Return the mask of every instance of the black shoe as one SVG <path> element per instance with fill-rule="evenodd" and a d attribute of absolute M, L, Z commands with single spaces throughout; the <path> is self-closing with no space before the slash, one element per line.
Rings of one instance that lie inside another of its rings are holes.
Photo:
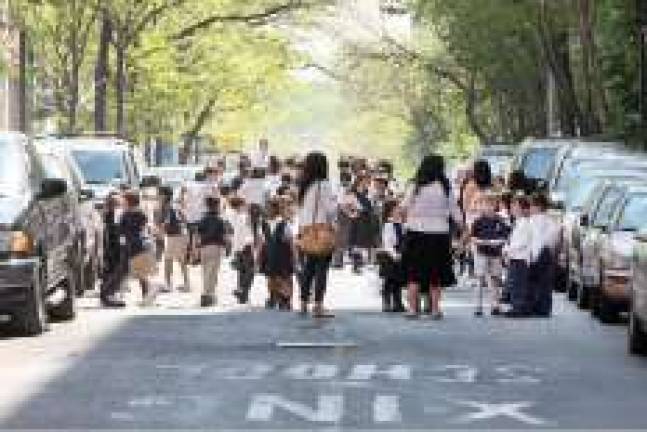
<path fill-rule="evenodd" d="M 213 296 L 209 295 L 202 295 L 201 297 L 200 306 L 205 308 L 207 307 L 211 307 L 215 305 L 215 300 Z"/>
<path fill-rule="evenodd" d="M 269 310 L 275 309 L 276 307 L 276 303 L 274 300 L 268 299 L 265 304 L 265 308 Z"/>
<path fill-rule="evenodd" d="M 115 299 L 109 299 L 103 298 L 99 301 L 101 301 L 101 306 L 107 308 L 122 308 L 126 307 L 126 303 L 124 301 Z"/>
<path fill-rule="evenodd" d="M 483 315 L 483 311 L 481 310 L 477 310 L 474 312 L 474 316 L 478 317 L 482 317 Z"/>
<path fill-rule="evenodd" d="M 497 316 L 501 315 L 501 310 L 498 308 L 493 308 L 491 311 L 491 315 L 493 316 Z"/>

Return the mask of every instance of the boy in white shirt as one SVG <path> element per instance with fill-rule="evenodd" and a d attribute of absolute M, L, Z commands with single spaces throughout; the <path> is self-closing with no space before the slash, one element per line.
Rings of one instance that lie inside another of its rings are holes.
<path fill-rule="evenodd" d="M 530 307 L 528 271 L 531 253 L 532 229 L 528 219 L 530 204 L 529 199 L 523 195 L 516 195 L 511 202 L 511 213 L 515 220 L 509 243 L 504 248 L 504 255 L 508 263 L 508 270 L 506 283 L 509 294 L 512 307 L 505 315 L 509 317 L 519 317 L 528 316 L 531 311 Z"/>

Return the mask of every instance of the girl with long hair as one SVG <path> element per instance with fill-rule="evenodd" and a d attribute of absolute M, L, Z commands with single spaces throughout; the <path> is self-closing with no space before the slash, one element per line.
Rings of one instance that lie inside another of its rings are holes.
<path fill-rule="evenodd" d="M 298 216 L 299 232 L 301 233 L 309 226 L 325 224 L 333 225 L 336 216 L 337 202 L 328 178 L 328 162 L 326 156 L 319 152 L 311 152 L 306 157 L 303 164 L 299 181 L 298 200 Z M 331 317 L 332 315 L 324 311 L 323 303 L 327 285 L 328 273 L 332 258 L 332 249 L 329 254 L 315 254 L 302 252 L 301 297 L 301 305 L 300 312 L 304 314 L 308 313 L 308 306 L 312 289 L 314 284 L 314 303 L 313 316 L 318 317 Z"/>

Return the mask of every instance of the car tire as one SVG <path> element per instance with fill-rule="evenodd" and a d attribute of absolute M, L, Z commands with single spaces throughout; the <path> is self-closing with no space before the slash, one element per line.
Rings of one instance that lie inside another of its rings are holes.
<path fill-rule="evenodd" d="M 36 280 L 33 284 L 27 291 L 26 301 L 24 306 L 19 313 L 13 316 L 14 325 L 16 329 L 20 334 L 28 336 L 36 336 L 41 334 L 48 329 L 48 318 L 43 291 L 43 284 L 46 279 L 41 275 L 40 280 Z"/>
<path fill-rule="evenodd" d="M 647 334 L 641 328 L 639 320 L 635 313 L 631 312 L 629 316 L 628 335 L 628 345 L 629 353 L 635 355 L 647 355 Z"/>
<path fill-rule="evenodd" d="M 50 308 L 50 316 L 57 321 L 69 321 L 74 319 L 76 315 L 76 300 L 78 289 L 75 282 L 83 278 L 79 274 L 83 272 L 76 266 L 68 271 L 68 276 L 62 283 L 64 290 L 65 288 L 66 294 L 65 299 L 57 306 Z"/>

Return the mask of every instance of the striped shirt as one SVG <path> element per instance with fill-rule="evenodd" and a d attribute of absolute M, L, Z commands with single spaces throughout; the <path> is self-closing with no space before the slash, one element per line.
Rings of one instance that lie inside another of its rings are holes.
<path fill-rule="evenodd" d="M 462 219 L 461 213 L 456 200 L 452 193 L 447 196 L 441 184 L 437 182 L 421 187 L 416 195 L 414 187 L 410 187 L 402 204 L 407 216 L 405 227 L 407 230 L 426 233 L 449 233 L 450 229 L 450 225 L 449 221 L 450 217 L 456 222 L 460 223 Z"/>

